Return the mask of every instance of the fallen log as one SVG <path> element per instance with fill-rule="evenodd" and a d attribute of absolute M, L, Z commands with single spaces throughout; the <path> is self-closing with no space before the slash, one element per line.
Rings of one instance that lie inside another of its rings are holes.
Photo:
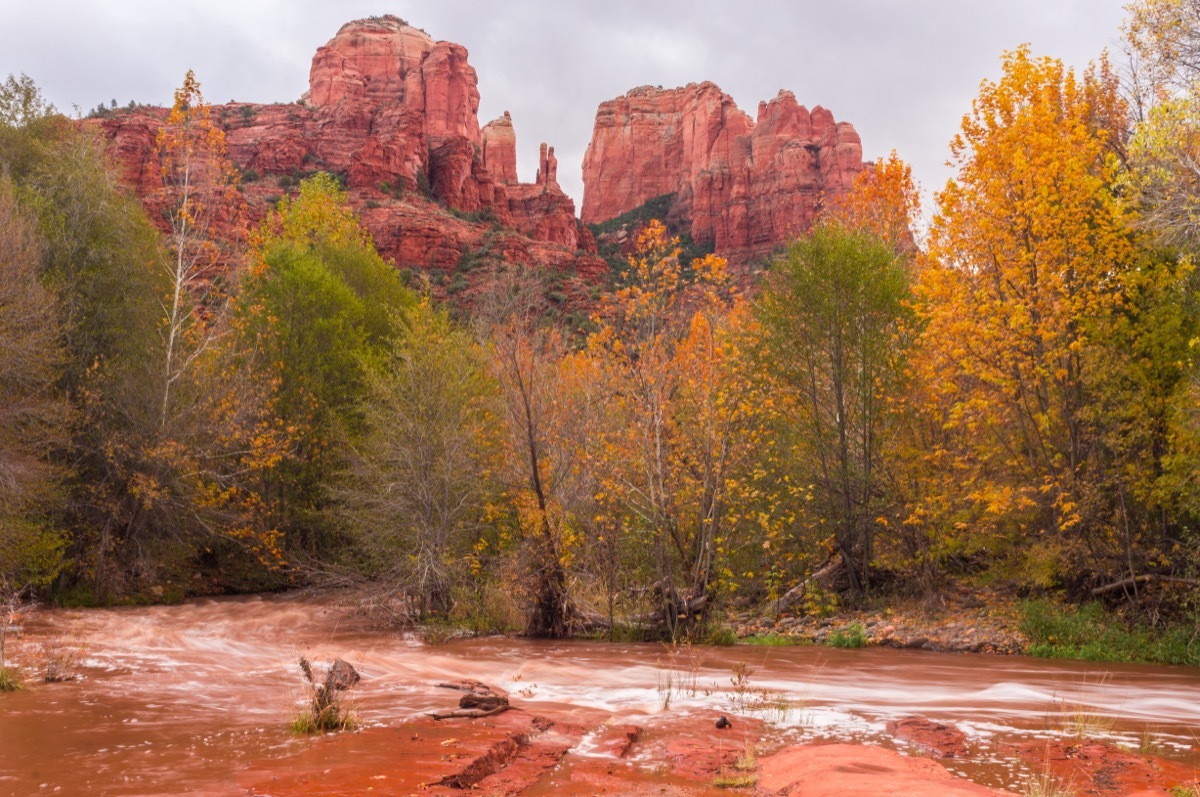
<path fill-rule="evenodd" d="M 447 682 L 436 684 L 441 688 L 446 688 L 466 692 L 459 700 L 459 708 L 455 710 L 432 712 L 427 715 L 436 720 L 456 718 L 467 718 L 474 719 L 486 717 L 501 713 L 512 707 L 505 692 L 478 681 L 466 680 L 467 681 Z"/>
<path fill-rule="evenodd" d="M 828 591 L 833 591 L 836 580 L 841 573 L 844 566 L 844 559 L 840 556 L 835 555 L 802 582 L 791 589 L 778 599 L 776 609 L 781 612 L 785 611 L 803 598 L 811 584 Z"/>
<path fill-rule="evenodd" d="M 495 715 L 508 710 L 513 707 L 506 702 L 490 710 L 478 709 L 460 709 L 448 711 L 429 712 L 428 715 L 436 720 L 441 720 L 455 718 L 464 718 L 477 719 Z"/>
<path fill-rule="evenodd" d="M 1160 575 L 1151 573 L 1135 576 L 1095 588 L 1091 590 L 1091 595 L 1099 595 L 1153 581 L 1168 583 L 1176 583 L 1194 586 L 1200 586 L 1200 580 L 1180 577 Z"/>
<path fill-rule="evenodd" d="M 464 681 L 444 682 L 436 684 L 437 687 L 466 692 L 478 696 L 505 696 L 508 694 L 503 690 L 499 689 L 475 680 L 462 680 Z"/>

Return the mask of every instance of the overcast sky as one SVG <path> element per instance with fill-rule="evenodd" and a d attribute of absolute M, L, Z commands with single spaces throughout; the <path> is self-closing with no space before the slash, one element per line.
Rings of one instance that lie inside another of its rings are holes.
<path fill-rule="evenodd" d="M 517 134 L 520 179 L 532 182 L 539 142 L 555 145 L 562 187 L 581 204 L 581 164 L 598 104 L 643 84 L 670 86 L 713 80 L 753 117 L 759 103 L 786 87 L 808 108 L 821 104 L 859 130 L 867 159 L 896 150 L 909 162 L 926 192 L 937 191 L 952 172 L 945 166 L 949 142 L 984 78 L 998 76 L 1001 53 L 1024 43 L 1081 69 L 1107 47 L 1116 59 L 1123 0 L 666 0 L 543 1 L 539 0 L 337 0 L 0 0 L 0 75 L 27 73 L 60 110 L 87 109 L 110 100 L 167 104 L 187 69 L 194 68 L 209 101 L 294 101 L 306 90 L 312 53 L 350 19 L 393 13 L 435 37 L 466 45 L 479 78 L 481 124 L 509 109 Z"/>

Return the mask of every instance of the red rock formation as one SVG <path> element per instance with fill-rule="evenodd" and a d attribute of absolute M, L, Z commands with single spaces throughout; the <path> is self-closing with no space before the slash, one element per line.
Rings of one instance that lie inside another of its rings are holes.
<path fill-rule="evenodd" d="M 831 113 L 820 107 L 807 111 L 790 92 L 781 91 L 775 99 L 759 104 L 757 123 L 737 107 L 731 98 L 710 82 L 668 90 L 643 87 L 601 104 L 597 112 L 593 136 L 583 163 L 584 194 L 581 219 L 587 223 L 603 222 L 664 194 L 674 194 L 671 215 L 683 221 L 697 242 L 714 244 L 717 252 L 738 261 L 766 252 L 808 228 L 819 210 L 822 194 L 845 191 L 862 168 L 860 138 L 849 123 L 836 123 Z"/>
<path fill-rule="evenodd" d="M 273 200 L 295 187 L 298 177 L 321 170 L 340 175 L 382 254 L 403 268 L 452 270 L 468 252 L 478 250 L 494 222 L 517 228 L 505 249 L 506 256 L 555 269 L 596 275 L 605 269 L 590 236 L 580 236 L 573 202 L 557 186 L 552 148 L 542 159 L 543 180 L 525 186 L 517 182 L 514 135 L 508 114 L 480 131 L 477 77 L 462 46 L 438 41 L 395 17 L 385 16 L 348 23 L 313 57 L 308 94 L 295 104 L 252 105 L 237 103 L 213 107 L 213 117 L 226 132 L 230 159 L 244 173 L 243 187 L 253 214 L 264 216 Z M 154 140 L 165 111 L 151 109 L 115 115 L 96 123 L 107 136 L 131 186 L 144 198 L 157 188 L 160 179 Z M 455 218 L 446 208 L 470 219 Z"/>
<path fill-rule="evenodd" d="M 508 185 L 518 183 L 516 163 L 516 140 L 510 114 L 505 110 L 503 116 L 485 125 L 482 130 L 482 150 L 483 164 L 497 183 Z"/>
<path fill-rule="evenodd" d="M 308 103 L 316 107 L 334 105 L 347 100 L 368 100 L 374 105 L 395 104 L 423 112 L 425 105 L 424 59 L 438 45 L 428 34 L 393 16 L 383 16 L 350 22 L 343 26 L 327 44 L 319 48 L 312 62 Z"/>

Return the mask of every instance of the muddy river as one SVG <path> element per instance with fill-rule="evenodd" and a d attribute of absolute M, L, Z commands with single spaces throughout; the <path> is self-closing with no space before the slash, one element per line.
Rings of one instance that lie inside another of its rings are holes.
<path fill-rule="evenodd" d="M 193 601 L 179 606 L 99 610 L 39 610 L 26 617 L 23 636 L 15 645 L 17 659 L 28 665 L 40 654 L 71 653 L 79 678 L 67 683 L 35 684 L 23 692 L 0 695 L 0 795 L 245 795 L 251 792 L 238 778 L 251 767 L 280 766 L 326 740 L 293 736 L 287 728 L 304 696 L 297 661 L 301 654 L 322 663 L 341 656 L 364 676 L 352 694 L 361 728 L 400 728 L 449 703 L 437 682 L 471 678 L 506 689 L 519 706 L 653 727 L 719 712 L 753 716 L 767 723 L 772 744 L 836 738 L 902 747 L 885 733 L 886 721 L 914 715 L 955 724 L 967 734 L 972 756 L 943 762 L 949 769 L 991 786 L 1014 787 L 1022 772 L 1003 753 L 1015 741 L 1083 733 L 1200 767 L 1200 670 L 1183 667 L 1094 664 L 886 649 L 842 650 L 819 647 L 668 647 L 653 644 L 551 643 L 495 638 L 426 645 L 410 634 L 375 629 L 328 597 L 290 595 Z M 576 752 L 587 755 L 586 736 Z"/>

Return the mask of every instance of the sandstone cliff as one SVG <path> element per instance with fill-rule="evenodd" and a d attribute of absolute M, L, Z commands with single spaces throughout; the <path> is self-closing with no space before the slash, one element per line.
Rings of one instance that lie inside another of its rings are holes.
<path fill-rule="evenodd" d="M 437 40 L 391 15 L 347 23 L 312 59 L 309 92 L 297 103 L 261 105 L 234 103 L 213 107 L 213 117 L 226 131 L 230 158 L 243 174 L 243 189 L 253 215 L 263 216 L 273 202 L 306 175 L 323 170 L 340 176 L 382 254 L 402 268 L 434 271 L 435 284 L 446 283 L 452 269 L 460 273 L 464 262 L 478 262 L 480 254 L 595 277 L 606 267 L 595 255 L 595 244 L 576 220 L 574 202 L 561 191 L 554 174 L 552 149 L 544 147 L 538 178 L 533 184 L 517 183 L 513 122 L 507 115 L 481 129 L 478 118 L 479 96 L 476 73 L 463 46 Z M 97 123 L 108 138 L 132 188 L 147 197 L 158 185 L 159 171 L 153 138 L 166 113 L 162 108 L 119 113 Z"/>
<path fill-rule="evenodd" d="M 860 137 L 849 123 L 837 123 L 830 112 L 818 106 L 810 112 L 785 90 L 769 102 L 760 103 L 755 121 L 715 85 L 707 82 L 674 89 L 642 87 L 599 105 L 593 135 L 583 162 L 582 221 L 591 224 L 604 222 L 663 195 L 673 195 L 669 215 L 699 242 L 738 263 L 766 253 L 810 227 L 824 196 L 847 190 L 863 167 Z"/>

